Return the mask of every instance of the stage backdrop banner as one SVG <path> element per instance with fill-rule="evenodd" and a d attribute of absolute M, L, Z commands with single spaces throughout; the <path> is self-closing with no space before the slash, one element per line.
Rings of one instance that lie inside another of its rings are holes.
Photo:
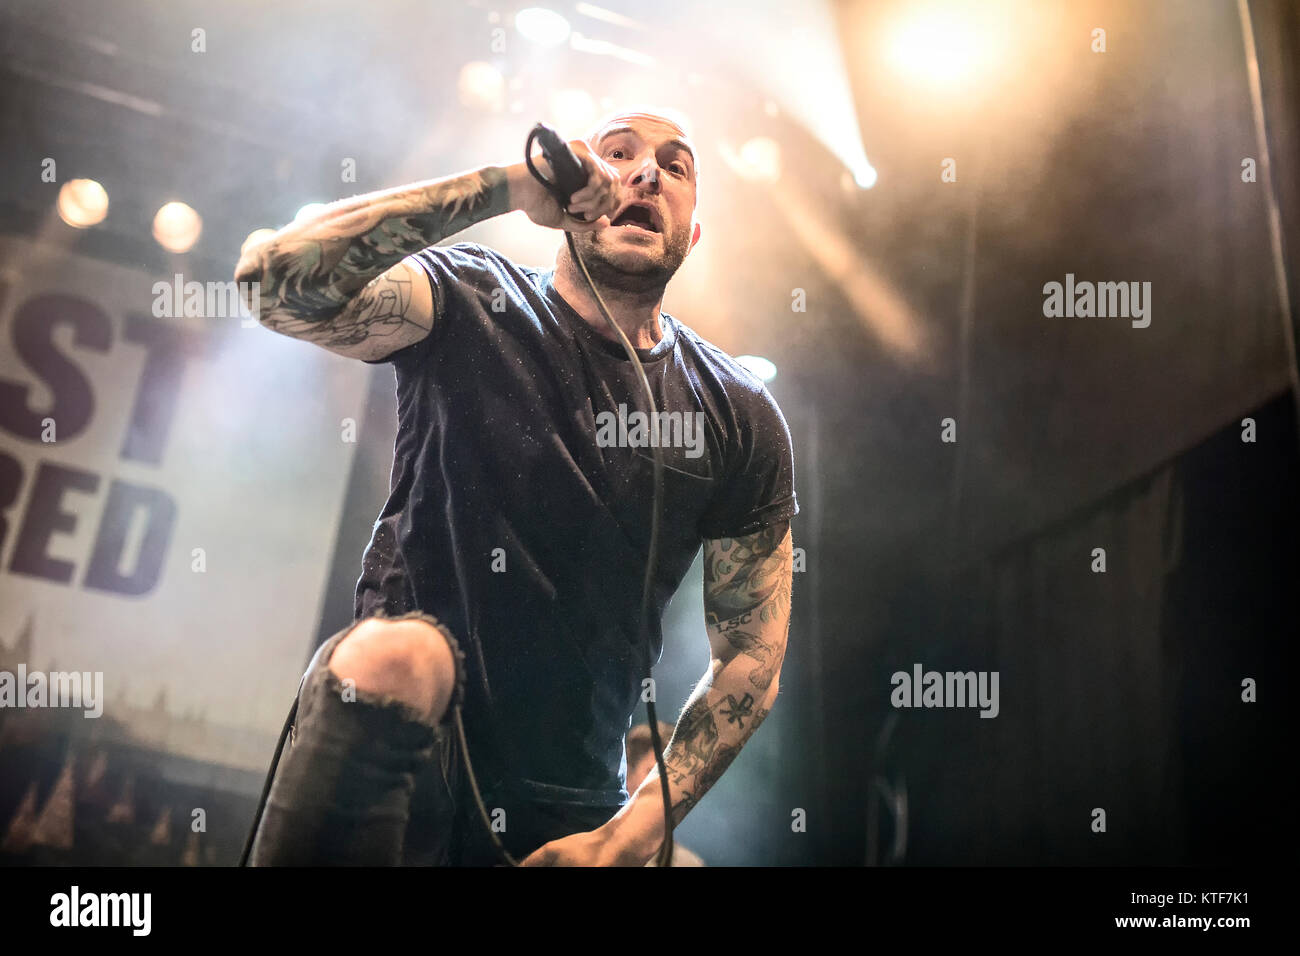
<path fill-rule="evenodd" d="M 248 770 L 265 769 L 312 644 L 364 398 L 367 368 L 259 327 L 230 303 L 229 276 L 187 276 L 181 259 L 172 275 L 156 275 L 73 255 L 26 240 L 0 239 L 0 671 L 33 671 L 102 674 L 102 714 L 76 726 L 184 760 Z M 19 716 L 18 701 L 9 701 L 3 717 Z"/>

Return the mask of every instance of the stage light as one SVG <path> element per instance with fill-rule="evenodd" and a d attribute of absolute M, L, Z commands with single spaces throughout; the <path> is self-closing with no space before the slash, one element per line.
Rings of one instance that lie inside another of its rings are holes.
<path fill-rule="evenodd" d="M 317 202 L 313 202 L 303 205 L 295 214 L 294 221 L 301 221 L 316 215 L 325 208 L 326 204 Z"/>
<path fill-rule="evenodd" d="M 800 0 L 797 15 L 792 17 L 790 4 L 769 0 L 713 0 L 700 24 L 701 41 L 745 50 L 745 55 L 730 65 L 734 79 L 752 91 L 756 106 L 768 116 L 800 125 L 839 159 L 843 168 L 856 171 L 869 165 L 845 58 L 874 56 L 875 52 L 858 46 L 871 42 L 843 28 L 848 11 L 874 4 L 838 4 L 830 0 Z M 798 64 L 794 69 L 780 68 L 780 64 Z"/>
<path fill-rule="evenodd" d="M 887 57 L 895 70 L 917 84 L 934 88 L 953 89 L 990 65 L 994 57 L 993 33 L 970 6 L 948 2 L 912 10 L 887 33 Z"/>
<path fill-rule="evenodd" d="M 458 94 L 461 104 L 468 108 L 480 109 L 496 112 L 501 110 L 504 103 L 506 84 L 502 73 L 492 64 L 481 61 L 471 61 L 461 68 L 458 79 Z"/>
<path fill-rule="evenodd" d="M 57 209 L 62 220 L 70 226 L 77 228 L 86 228 L 102 222 L 106 217 L 108 206 L 108 196 L 102 185 L 91 179 L 73 179 L 63 184 L 60 189 L 57 201 Z"/>
<path fill-rule="evenodd" d="M 763 357 L 752 355 L 741 355 L 736 357 L 737 361 L 762 381 L 766 383 L 771 381 L 776 377 L 777 369 L 774 363 Z"/>
<path fill-rule="evenodd" d="M 857 186 L 863 189 L 870 189 L 875 185 L 878 179 L 877 171 L 869 164 L 863 164 L 856 169 L 851 171 L 852 177 Z"/>
<path fill-rule="evenodd" d="M 754 182 L 771 183 L 777 181 L 781 172 L 781 153 L 779 144 L 770 138 L 760 136 L 749 139 L 734 153 L 724 149 L 724 155 L 735 172 L 744 179 Z"/>
<path fill-rule="evenodd" d="M 619 44 L 587 37 L 577 32 L 572 32 L 570 39 L 570 47 L 577 52 L 613 58 L 633 65 L 650 68 L 655 66 L 656 60 L 648 54 Z"/>
<path fill-rule="evenodd" d="M 622 28 L 643 31 L 647 30 L 647 26 L 641 22 L 601 7 L 579 1 L 575 6 L 575 12 L 581 15 Z"/>
<path fill-rule="evenodd" d="M 516 29 L 526 38 L 540 45 L 553 46 L 564 42 L 570 34 L 570 25 L 564 17 L 550 9 L 538 7 L 530 7 L 519 11 L 515 18 Z"/>
<path fill-rule="evenodd" d="M 571 132 L 585 132 L 597 119 L 597 107 L 591 95 L 582 89 L 562 89 L 554 92 L 550 98 L 550 113 L 556 127 L 564 134 Z"/>
<path fill-rule="evenodd" d="M 202 228 L 202 220 L 198 213 L 185 203 L 177 201 L 165 203 L 157 212 L 153 221 L 153 236 L 164 249 L 174 253 L 184 253 L 191 249 L 200 236 Z"/>

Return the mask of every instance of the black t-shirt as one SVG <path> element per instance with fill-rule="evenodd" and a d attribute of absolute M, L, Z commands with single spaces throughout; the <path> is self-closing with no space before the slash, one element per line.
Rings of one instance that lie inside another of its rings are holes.
<path fill-rule="evenodd" d="M 520 266 L 484 246 L 465 243 L 428 249 L 417 256 L 430 278 L 436 312 L 431 335 L 387 358 L 396 368 L 398 427 L 389 499 L 376 522 L 357 589 L 356 617 L 422 610 L 446 623 L 466 652 L 469 678 L 464 718 L 476 774 L 515 782 L 531 799 L 613 808 L 625 801 L 623 739 L 640 696 L 646 655 L 638 645 L 638 620 L 650 529 L 653 466 L 640 383 L 621 345 L 600 336 L 559 296 L 548 273 Z M 770 393 L 751 372 L 667 314 L 662 314 L 663 339 L 638 353 L 659 405 L 658 441 L 665 455 L 664 504 L 652 615 L 653 661 L 662 651 L 661 616 L 704 540 L 745 535 L 797 514 L 791 443 L 786 423 Z"/>

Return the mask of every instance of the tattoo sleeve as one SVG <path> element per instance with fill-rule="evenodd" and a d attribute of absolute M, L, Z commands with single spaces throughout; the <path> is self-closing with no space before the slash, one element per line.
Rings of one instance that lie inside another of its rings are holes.
<path fill-rule="evenodd" d="M 375 344 L 366 351 L 382 353 L 388 344 L 399 346 L 429 331 L 428 318 L 415 323 L 409 313 L 413 281 L 426 281 L 417 269 L 393 269 L 405 258 L 478 222 L 509 210 L 508 187 L 504 169 L 487 167 L 464 174 L 362 196 L 332 204 L 316 218 L 286 227 L 269 240 L 249 247 L 241 257 L 235 277 L 238 282 L 258 282 L 258 316 L 262 324 L 284 334 L 344 352 L 365 342 Z"/>
<path fill-rule="evenodd" d="M 705 542 L 704 604 L 713 660 L 709 674 L 702 679 L 686 704 L 664 757 L 674 795 L 674 821 L 678 824 L 729 767 L 743 746 L 767 716 L 775 699 L 777 682 L 787 643 L 791 601 L 792 549 L 787 522 L 745 537 Z"/>

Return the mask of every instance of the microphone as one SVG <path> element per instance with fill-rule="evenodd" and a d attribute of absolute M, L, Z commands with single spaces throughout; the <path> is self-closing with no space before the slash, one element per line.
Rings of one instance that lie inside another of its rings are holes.
<path fill-rule="evenodd" d="M 551 167 L 553 178 L 553 192 L 566 209 L 573 193 L 585 186 L 588 178 L 575 154 L 555 130 L 539 122 L 530 133 L 530 139 L 535 138 L 541 147 L 543 156 Z"/>

